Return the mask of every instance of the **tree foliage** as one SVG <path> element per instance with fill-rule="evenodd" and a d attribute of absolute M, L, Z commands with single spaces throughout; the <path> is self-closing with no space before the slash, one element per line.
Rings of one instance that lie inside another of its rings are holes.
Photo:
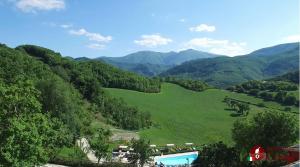
<path fill-rule="evenodd" d="M 224 144 L 225 143 L 220 142 L 204 146 L 200 152 L 199 150 L 199 154 L 198 158 L 192 163 L 196 166 L 203 167 L 209 167 L 213 166 L 218 167 L 238 167 L 240 160 L 238 151 L 233 147 L 229 147 Z"/>
<path fill-rule="evenodd" d="M 110 130 L 98 129 L 96 133 L 96 135 L 91 141 L 90 145 L 92 150 L 94 151 L 95 155 L 98 159 L 98 164 L 99 164 L 101 159 L 104 158 L 108 158 L 110 153 L 111 153 L 109 149 L 109 137 L 111 134 Z"/>
<path fill-rule="evenodd" d="M 228 97 L 227 96 L 224 98 L 224 102 L 228 105 L 227 106 L 234 110 L 237 114 L 241 114 L 241 115 L 245 114 L 248 115 L 248 111 L 249 113 L 250 108 L 249 104 L 242 102 L 236 100 Z"/>
<path fill-rule="evenodd" d="M 265 112 L 261 112 L 248 119 L 241 120 L 237 120 L 234 124 L 232 131 L 232 137 L 235 142 L 238 149 L 245 153 L 249 151 L 251 147 L 256 145 L 260 145 L 265 148 L 272 146 L 288 146 L 292 145 L 297 141 L 299 132 L 299 128 L 297 120 L 294 116 L 287 113 L 280 112 L 274 111 L 267 111 Z"/>
<path fill-rule="evenodd" d="M 41 111 L 41 105 L 38 100 L 39 91 L 34 88 L 30 81 L 20 82 L 16 85 L 0 85 L 0 110 L 2 111 L 0 114 L 0 146 L 1 144 L 0 153 L 0 164 L 3 164 L 7 166 L 32 166 L 47 162 L 54 153 L 56 149 L 68 143 L 68 134 L 66 129 L 60 121 L 56 119 L 52 119 Z"/>
<path fill-rule="evenodd" d="M 134 139 L 130 142 L 132 143 L 131 147 L 132 147 L 134 151 L 133 152 L 129 158 L 129 161 L 134 164 L 138 164 L 137 163 L 141 166 L 144 166 L 145 163 L 148 162 L 152 152 L 150 146 L 150 141 L 146 141 L 145 139 L 134 140 Z"/>

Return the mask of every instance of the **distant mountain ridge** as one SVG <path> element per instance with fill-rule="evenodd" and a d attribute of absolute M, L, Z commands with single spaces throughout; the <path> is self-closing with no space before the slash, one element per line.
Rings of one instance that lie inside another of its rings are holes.
<path fill-rule="evenodd" d="M 219 57 L 207 59 L 202 59 L 189 61 L 182 64 L 174 67 L 164 72 L 159 75 L 164 77 L 169 76 L 197 79 L 202 80 L 212 85 L 219 87 L 226 87 L 234 85 L 251 80 L 257 80 L 264 79 L 284 74 L 285 73 L 295 71 L 299 69 L 299 43 L 289 43 L 287 44 L 282 44 L 271 47 L 260 49 L 251 53 L 247 55 L 234 57 Z"/>
<path fill-rule="evenodd" d="M 121 63 L 143 64 L 147 64 L 168 65 L 178 65 L 184 62 L 191 60 L 205 58 L 209 58 L 221 56 L 221 55 L 214 54 L 195 50 L 191 49 L 187 49 L 189 50 L 185 50 L 178 52 L 173 52 L 175 51 L 163 53 L 165 52 L 144 51 L 141 51 L 137 52 L 121 57 L 101 57 L 96 59 L 101 59 L 105 61 L 109 60 L 110 61 Z"/>
<path fill-rule="evenodd" d="M 141 51 L 137 52 L 121 57 L 101 57 L 95 59 L 100 60 L 125 70 L 135 72 L 143 75 L 150 76 L 154 76 L 170 68 L 180 64 L 187 61 L 198 59 L 218 57 L 219 56 L 224 56 L 190 49 L 185 50 L 178 52 L 173 52 L 175 51 L 165 53 L 161 52 L 147 51 Z"/>

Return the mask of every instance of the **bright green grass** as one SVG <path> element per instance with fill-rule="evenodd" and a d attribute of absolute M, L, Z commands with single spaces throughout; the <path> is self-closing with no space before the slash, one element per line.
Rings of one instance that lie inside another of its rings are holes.
<path fill-rule="evenodd" d="M 106 89 L 113 97 L 122 97 L 129 105 L 136 106 L 143 111 L 148 111 L 152 113 L 152 118 L 157 125 L 153 126 L 152 128 L 140 131 L 140 135 L 150 140 L 154 144 L 168 144 L 166 143 L 182 144 L 186 142 L 193 142 L 197 144 L 205 144 L 220 141 L 222 141 L 228 144 L 232 144 L 231 134 L 231 130 L 233 122 L 238 119 L 243 119 L 243 117 L 231 117 L 232 111 L 226 110 L 227 106 L 222 102 L 225 96 L 258 104 L 263 100 L 242 94 L 234 93 L 223 90 L 213 89 L 207 90 L 203 92 L 196 92 L 188 90 L 174 84 L 164 83 L 162 86 L 162 93 L 145 93 L 127 90 L 110 88 Z M 256 112 L 262 111 L 265 109 L 254 106 L 251 106 L 249 117 Z M 268 106 L 278 108 L 283 107 L 278 104 L 270 102 L 263 102 Z"/>

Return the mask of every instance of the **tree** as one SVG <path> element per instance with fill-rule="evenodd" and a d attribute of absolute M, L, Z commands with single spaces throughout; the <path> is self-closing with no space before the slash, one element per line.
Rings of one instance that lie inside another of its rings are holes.
<path fill-rule="evenodd" d="M 289 146 L 295 143 L 298 138 L 299 128 L 297 119 L 292 115 L 288 113 L 281 112 L 275 111 L 267 111 L 258 113 L 252 117 L 247 119 L 242 120 L 238 120 L 234 123 L 232 131 L 232 137 L 236 144 L 236 146 L 241 152 L 246 154 L 249 152 L 250 148 L 256 145 L 260 145 L 264 148 L 271 146 Z"/>
<path fill-rule="evenodd" d="M 107 158 L 111 152 L 109 150 L 109 137 L 111 133 L 109 130 L 105 130 L 101 128 L 102 129 L 97 130 L 96 135 L 96 137 L 92 140 L 90 145 L 92 150 L 95 152 L 95 155 L 98 159 L 98 164 L 99 164 L 101 159 L 103 158 Z"/>
<path fill-rule="evenodd" d="M 242 114 L 246 113 L 247 116 L 250 109 L 249 104 L 241 103 L 237 103 L 237 113 Z"/>
<path fill-rule="evenodd" d="M 131 147 L 133 148 L 134 152 L 129 158 L 129 160 L 130 162 L 135 164 L 138 163 L 141 165 L 139 166 L 144 166 L 145 163 L 148 162 L 148 161 L 150 157 L 152 152 L 150 146 L 150 141 L 146 141 L 145 139 L 134 140 L 134 139 L 131 141 L 132 145 Z"/>
<path fill-rule="evenodd" d="M 39 165 L 48 161 L 51 156 L 55 153 L 57 149 L 67 144 L 69 134 L 66 133 L 66 129 L 58 119 L 51 119 L 48 115 L 41 113 L 41 105 L 38 100 L 39 91 L 35 89 L 30 81 L 21 81 L 15 85 L 10 85 L 0 84 L 0 112 L 0 136 L 0 164 L 7 166 L 14 166 L 18 167 Z"/>
<path fill-rule="evenodd" d="M 218 167 L 237 167 L 239 163 L 239 154 L 237 150 L 233 147 L 229 147 L 224 144 L 225 143 L 219 142 L 217 143 L 204 146 L 202 150 L 199 152 L 199 156 L 198 157 L 193 163 L 195 166 L 204 167 L 209 167 L 213 166 Z"/>
<path fill-rule="evenodd" d="M 285 91 L 279 91 L 275 96 L 275 100 L 279 103 L 283 103 L 285 98 L 286 98 L 287 92 Z"/>
<path fill-rule="evenodd" d="M 292 105 L 296 104 L 297 99 L 296 98 L 295 96 L 291 95 L 287 95 L 285 99 L 284 100 L 284 104 L 287 105 Z"/>

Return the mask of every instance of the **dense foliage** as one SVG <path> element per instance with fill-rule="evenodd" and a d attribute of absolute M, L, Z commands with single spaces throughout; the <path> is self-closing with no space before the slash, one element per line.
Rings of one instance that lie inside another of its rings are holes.
<path fill-rule="evenodd" d="M 298 89 L 298 85 L 294 83 L 280 80 L 278 80 L 282 77 L 277 77 L 276 80 L 270 79 L 272 80 L 262 81 L 255 81 L 255 80 L 243 83 L 239 85 L 233 86 L 228 88 L 228 90 L 233 91 L 240 93 L 245 93 L 254 96 L 259 97 L 265 100 L 271 101 L 275 101 L 282 104 L 287 105 L 294 105 L 298 106 L 299 105 L 299 101 L 297 99 L 294 94 L 288 93 L 291 91 L 297 91 Z M 287 74 L 284 76 L 289 76 L 295 80 L 296 76 L 300 77 L 296 75 L 293 75 L 297 73 L 293 73 L 291 74 Z"/>
<path fill-rule="evenodd" d="M 149 79 L 130 73 L 122 71 L 100 62 L 77 62 L 68 58 L 62 58 L 59 54 L 47 49 L 35 46 L 24 46 L 13 49 L 1 44 L 0 49 L 0 99 L 0 164 L 6 166 L 33 166 L 43 164 L 54 158 L 58 150 L 65 146 L 69 146 L 82 135 L 89 135 L 93 133 L 90 124 L 95 114 L 99 113 L 103 115 L 107 118 L 107 122 L 122 128 L 129 129 L 137 129 L 151 126 L 150 114 L 146 112 L 141 112 L 137 108 L 131 107 L 121 100 L 112 98 L 102 89 L 103 86 L 108 87 L 113 87 L 124 88 L 147 92 L 157 92 L 160 88 L 160 84 L 159 80 Z"/>
<path fill-rule="evenodd" d="M 138 164 L 143 167 L 145 163 L 147 163 L 150 159 L 150 157 L 152 153 L 152 151 L 150 147 L 150 141 L 146 141 L 145 139 L 140 139 L 138 140 L 132 140 L 131 143 L 132 143 L 131 146 L 133 149 L 133 151 L 134 153 L 130 155 L 129 160 L 132 164 Z"/>
<path fill-rule="evenodd" d="M 287 113 L 280 112 L 274 111 L 268 111 L 264 112 L 258 113 L 252 117 L 244 120 L 238 120 L 234 123 L 232 131 L 232 137 L 236 144 L 236 146 L 244 155 L 244 159 L 247 154 L 252 147 L 256 145 L 260 145 L 264 148 L 279 146 L 283 147 L 287 147 L 293 145 L 298 139 L 299 129 L 298 122 L 294 115 Z"/>
<path fill-rule="evenodd" d="M 230 86 L 242 83 L 251 80 L 259 80 L 272 77 L 283 74 L 289 72 L 294 71 L 299 69 L 299 43 L 292 43 L 288 44 L 284 44 L 275 46 L 254 52 L 244 56 L 228 57 L 220 57 L 205 59 L 194 60 L 183 63 L 168 70 L 162 73 L 160 76 L 167 77 L 167 76 L 182 77 L 202 80 L 209 84 L 217 87 L 226 88 Z"/>
<path fill-rule="evenodd" d="M 193 162 L 194 166 L 201 167 L 209 167 L 213 166 L 220 167 L 236 167 L 238 166 L 240 162 L 239 155 L 238 151 L 233 147 L 229 147 L 223 143 L 221 142 L 217 143 L 203 146 L 203 148 L 199 151 L 199 155 L 197 159 Z"/>
<path fill-rule="evenodd" d="M 165 77 L 167 78 L 163 78 L 161 79 L 165 82 L 173 83 L 181 86 L 187 89 L 195 91 L 203 91 L 207 89 L 212 88 L 210 86 L 203 82 L 198 80 L 183 79 L 179 78 L 169 77 Z"/>
<path fill-rule="evenodd" d="M 30 81 L 18 81 L 17 84 L 10 84 L 12 85 L 1 83 L 0 86 L 0 139 L 1 137 L 0 144 L 1 145 L 0 152 L 0 165 L 21 167 L 26 166 L 32 166 L 47 162 L 51 156 L 55 155 L 58 148 L 64 145 L 68 145 L 71 140 L 68 131 L 60 120 L 55 118 L 51 118 L 48 114 L 42 112 L 41 107 L 42 106 L 38 100 L 40 93 L 32 84 Z"/>
<path fill-rule="evenodd" d="M 17 49 L 27 53 L 50 66 L 51 70 L 65 80 L 65 82 L 70 82 L 78 90 L 85 99 L 92 103 L 92 111 L 99 112 L 104 116 L 109 119 L 107 122 L 124 129 L 134 130 L 145 127 L 149 127 L 151 124 L 149 113 L 143 112 L 139 112 L 137 108 L 131 107 L 129 106 L 120 99 L 112 98 L 103 91 L 102 87 L 109 87 L 129 89 L 134 90 L 148 92 L 160 92 L 160 81 L 157 79 L 150 79 L 136 75 L 132 73 L 122 71 L 118 69 L 98 61 L 86 60 L 88 61 L 76 61 L 61 57 L 61 55 L 45 48 L 29 45 L 25 45 L 17 48 Z"/>

